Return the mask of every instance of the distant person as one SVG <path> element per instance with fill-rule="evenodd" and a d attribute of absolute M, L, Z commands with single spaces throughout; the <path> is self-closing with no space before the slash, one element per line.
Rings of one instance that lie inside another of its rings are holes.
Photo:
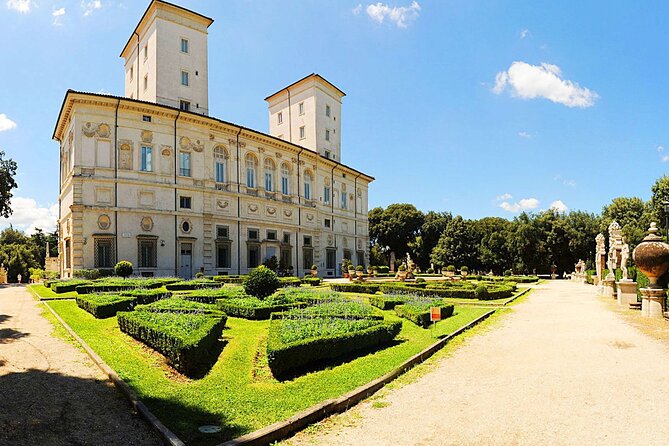
<path fill-rule="evenodd" d="M 18 283 L 21 284 L 22 279 L 22 275 L 20 273 L 17 275 Z"/>

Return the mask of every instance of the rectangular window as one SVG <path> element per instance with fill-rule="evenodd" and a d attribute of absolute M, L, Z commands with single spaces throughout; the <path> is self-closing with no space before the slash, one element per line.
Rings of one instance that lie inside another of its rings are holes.
<path fill-rule="evenodd" d="M 189 73 L 185 71 L 182 71 L 181 74 L 181 84 L 184 86 L 189 86 Z"/>
<path fill-rule="evenodd" d="M 144 90 L 147 90 L 148 88 L 148 74 L 144 76 L 144 80 L 143 85 Z"/>
<path fill-rule="evenodd" d="M 305 127 L 303 126 L 302 125 L 299 129 L 299 135 L 300 139 L 305 139 Z"/>
<path fill-rule="evenodd" d="M 147 146 L 141 146 L 141 170 L 148 172 L 152 171 L 152 148 Z"/>
<path fill-rule="evenodd" d="M 114 267 L 113 239 L 109 238 L 102 239 L 97 237 L 94 242 L 94 264 L 95 268 L 110 268 Z"/>
<path fill-rule="evenodd" d="M 248 268 L 254 268 L 258 266 L 259 265 L 260 251 L 260 247 L 258 246 L 249 246 L 248 249 Z"/>
<path fill-rule="evenodd" d="M 183 176 L 190 177 L 191 175 L 191 162 L 190 153 L 184 152 L 180 152 L 180 175 Z"/>
<path fill-rule="evenodd" d="M 152 117 L 148 115 L 143 115 L 142 119 L 144 123 L 145 122 L 150 122 L 152 121 Z"/>
<path fill-rule="evenodd" d="M 145 61 L 148 57 L 148 45 L 149 44 L 145 45 L 143 50 L 144 56 Z"/>
<path fill-rule="evenodd" d="M 265 172 L 265 189 L 266 191 L 271 192 L 273 191 L 273 187 L 272 174 L 268 172 Z"/>
<path fill-rule="evenodd" d="M 129 72 L 130 81 L 131 83 L 134 79 L 134 66 L 131 66 Z"/>
<path fill-rule="evenodd" d="M 216 243 L 216 260 L 217 268 L 230 268 L 231 261 L 230 260 L 230 251 L 231 251 L 229 243 Z"/>
<path fill-rule="evenodd" d="M 305 270 L 309 270 L 314 263 L 313 260 L 313 248 L 309 248 L 305 247 L 304 249 L 303 247 L 303 263 L 302 268 Z"/>
<path fill-rule="evenodd" d="M 330 117 L 331 115 L 331 109 L 329 105 L 326 105 L 325 109 L 325 113 L 327 117 Z"/>
<path fill-rule="evenodd" d="M 259 240 L 259 233 L 258 229 L 248 229 L 248 239 L 251 240 Z"/>
<path fill-rule="evenodd" d="M 267 240 L 273 240 L 273 241 L 277 240 L 277 231 L 273 230 L 267 230 L 266 236 Z"/>
<path fill-rule="evenodd" d="M 305 235 L 303 238 L 303 246 L 312 246 L 312 237 L 310 236 Z"/>
<path fill-rule="evenodd" d="M 221 239 L 225 239 L 229 238 L 229 227 L 227 226 L 222 226 L 218 225 L 217 227 L 216 225 L 216 232 L 217 238 Z"/>
<path fill-rule="evenodd" d="M 288 177 L 284 176 L 281 179 L 281 184 L 282 194 L 287 195 L 289 194 L 289 181 Z"/>
<path fill-rule="evenodd" d="M 330 130 L 326 129 L 325 132 L 325 139 L 326 141 L 330 141 Z M 328 157 L 329 159 L 329 156 Z"/>
<path fill-rule="evenodd" d="M 330 228 L 331 226 L 331 220 L 329 219 L 325 219 L 324 222 L 324 224 L 326 228 Z"/>
<path fill-rule="evenodd" d="M 327 249 L 326 252 L 326 269 L 333 269 L 335 268 L 336 258 L 336 250 L 332 249 Z"/>
<path fill-rule="evenodd" d="M 157 240 L 139 240 L 138 245 L 139 243 L 139 256 L 138 266 L 141 268 L 153 268 L 157 267 Z"/>
<path fill-rule="evenodd" d="M 342 209 L 347 209 L 347 194 L 344 192 L 342 192 L 341 199 L 341 205 Z"/>
<path fill-rule="evenodd" d="M 180 196 L 180 208 L 185 209 L 191 209 L 191 197 Z"/>
<path fill-rule="evenodd" d="M 330 204 L 330 194 L 331 196 L 330 188 L 329 186 L 325 186 L 324 189 L 324 203 L 326 204 Z"/>
<path fill-rule="evenodd" d="M 283 233 L 283 243 L 286 244 L 290 244 L 291 234 L 289 233 Z"/>
<path fill-rule="evenodd" d="M 299 111 L 299 115 L 303 115 L 304 113 L 304 103 L 302 102 L 300 103 L 299 103 L 298 107 Z"/>
<path fill-rule="evenodd" d="M 215 164 L 216 176 L 216 182 L 223 183 L 226 181 L 225 178 L 225 163 L 221 161 L 217 161 Z"/>
<path fill-rule="evenodd" d="M 311 198 L 311 194 L 310 191 L 311 187 L 310 183 L 305 182 L 304 185 L 304 198 L 308 200 L 312 199 Z"/>
<path fill-rule="evenodd" d="M 278 124 L 282 124 L 283 122 L 283 116 L 282 112 L 279 112 L 277 116 Z"/>
<path fill-rule="evenodd" d="M 185 111 L 190 111 L 190 102 L 188 101 L 180 100 L 180 110 Z"/>
<path fill-rule="evenodd" d="M 189 41 L 186 39 L 181 38 L 181 52 L 185 53 L 189 53 Z"/>
<path fill-rule="evenodd" d="M 328 160 L 329 158 L 330 160 L 331 154 L 329 150 L 325 150 L 325 156 Z"/>
<path fill-rule="evenodd" d="M 249 188 L 255 188 L 255 169 L 250 167 L 247 167 L 246 178 L 246 186 Z"/>

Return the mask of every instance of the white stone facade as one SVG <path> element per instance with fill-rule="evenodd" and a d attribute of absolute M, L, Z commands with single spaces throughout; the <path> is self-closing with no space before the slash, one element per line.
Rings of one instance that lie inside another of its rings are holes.
<path fill-rule="evenodd" d="M 132 97 L 130 88 L 126 98 L 68 90 L 56 125 L 54 139 L 59 141 L 61 158 L 59 227 L 61 275 L 69 278 L 76 269 L 110 268 L 119 260 L 131 260 L 137 273 L 147 275 L 192 277 L 199 271 L 209 274 L 244 274 L 273 254 L 297 275 L 306 274 L 313 264 L 318 265 L 320 276 L 333 277 L 339 274 L 342 257 L 351 258 L 355 264 L 366 264 L 368 256 L 368 186 L 373 178 L 303 146 L 207 116 L 205 109 L 185 111 L 157 97 L 145 102 Z M 170 14 L 182 14 L 181 25 L 194 13 L 154 0 L 143 19 L 166 5 Z M 166 89 L 165 97 L 178 98 L 181 94 L 177 85 Z M 178 37 L 186 33 L 177 30 L 169 31 Z M 205 99 L 198 104 L 208 106 Z M 158 91 L 161 77 L 157 75 Z"/>

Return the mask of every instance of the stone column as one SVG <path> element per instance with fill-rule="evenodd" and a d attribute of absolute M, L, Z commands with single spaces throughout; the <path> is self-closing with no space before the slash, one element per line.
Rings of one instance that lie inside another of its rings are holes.
<path fill-rule="evenodd" d="M 642 288 L 640 291 L 642 295 L 642 308 L 641 310 L 642 316 L 652 318 L 664 318 L 665 302 L 667 295 L 667 291 L 663 289 L 649 288 Z"/>
<path fill-rule="evenodd" d="M 615 298 L 615 291 L 614 289 L 615 279 L 611 279 L 607 277 L 607 278 L 603 280 L 603 285 L 601 293 L 604 297 L 608 297 Z"/>
<path fill-rule="evenodd" d="M 618 289 L 617 298 L 618 304 L 625 307 L 628 307 L 630 303 L 637 303 L 637 283 L 631 280 L 622 280 L 616 283 Z"/>

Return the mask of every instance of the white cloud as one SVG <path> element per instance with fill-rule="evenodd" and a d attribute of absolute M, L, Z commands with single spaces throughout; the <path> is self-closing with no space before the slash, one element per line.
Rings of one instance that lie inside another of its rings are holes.
<path fill-rule="evenodd" d="M 559 212 L 566 212 L 569 208 L 560 200 L 556 200 L 551 203 L 550 208 Z"/>
<path fill-rule="evenodd" d="M 531 36 L 529 29 L 523 29 L 520 33 L 520 37 L 521 39 L 525 39 L 526 37 Z"/>
<path fill-rule="evenodd" d="M 521 211 L 530 210 L 534 209 L 538 207 L 540 203 L 536 198 L 525 198 L 516 203 L 511 203 L 507 201 L 502 202 L 499 206 L 506 211 L 516 213 Z"/>
<path fill-rule="evenodd" d="M 52 15 L 54 18 L 52 24 L 55 26 L 62 26 L 62 18 L 65 14 L 66 12 L 65 7 L 52 11 Z"/>
<path fill-rule="evenodd" d="M 512 96 L 524 99 L 544 98 L 556 103 L 571 107 L 586 108 L 592 106 L 599 97 L 597 93 L 572 81 L 563 79 L 560 68 L 556 65 L 544 63 L 540 65 L 532 65 L 519 61 L 514 61 L 508 70 L 497 73 L 492 91 L 498 95 L 508 88 Z"/>
<path fill-rule="evenodd" d="M 25 14 L 30 13 L 32 8 L 35 4 L 30 0 L 7 0 L 6 5 L 8 9 L 17 11 L 17 12 Z"/>
<path fill-rule="evenodd" d="M 669 160 L 669 155 L 665 155 L 661 157 L 661 161 L 664 163 L 668 162 Z"/>
<path fill-rule="evenodd" d="M 40 207 L 34 199 L 21 197 L 13 197 L 11 200 L 11 206 L 13 213 L 9 218 L 0 220 L 0 225 L 7 227 L 11 224 L 16 229 L 24 231 L 29 234 L 34 233 L 36 228 L 40 228 L 47 232 L 55 230 L 58 217 L 58 203 L 47 207 Z"/>
<path fill-rule="evenodd" d="M 89 16 L 94 12 L 92 11 L 100 9 L 102 8 L 102 4 L 101 0 L 89 0 L 91 1 L 82 0 L 81 3 L 81 7 L 84 11 L 83 15 L 85 16 Z"/>
<path fill-rule="evenodd" d="M 554 180 L 558 182 L 560 182 L 564 185 L 572 187 L 575 187 L 577 183 L 576 182 L 575 180 L 571 179 L 564 178 L 562 175 L 558 174 L 554 176 Z"/>
<path fill-rule="evenodd" d="M 524 131 L 522 131 L 518 133 L 518 136 L 522 137 L 520 138 L 530 139 L 532 138 L 532 134 L 529 133 Z"/>
<path fill-rule="evenodd" d="M 513 196 L 509 193 L 504 193 L 504 194 L 496 196 L 496 201 L 501 201 L 510 200 L 512 197 Z"/>
<path fill-rule="evenodd" d="M 383 23 L 385 19 L 393 23 L 400 28 L 407 28 L 408 23 L 418 18 L 421 8 L 418 2 L 414 0 L 409 7 L 401 6 L 403 7 L 391 7 L 386 4 L 379 2 L 375 4 L 369 4 L 366 8 L 366 12 L 371 19 L 379 23 Z"/>
<path fill-rule="evenodd" d="M 658 145 L 656 149 L 656 150 L 658 153 L 662 153 L 665 149 L 663 145 Z"/>
<path fill-rule="evenodd" d="M 0 113 L 0 132 L 1 132 L 13 129 L 17 127 L 17 125 L 15 122 L 8 118 L 6 114 L 2 113 L 1 115 Z"/>
<path fill-rule="evenodd" d="M 352 13 L 357 16 L 358 15 L 361 13 L 363 6 L 362 8 L 362 4 L 358 4 L 355 8 L 352 9 Z"/>

